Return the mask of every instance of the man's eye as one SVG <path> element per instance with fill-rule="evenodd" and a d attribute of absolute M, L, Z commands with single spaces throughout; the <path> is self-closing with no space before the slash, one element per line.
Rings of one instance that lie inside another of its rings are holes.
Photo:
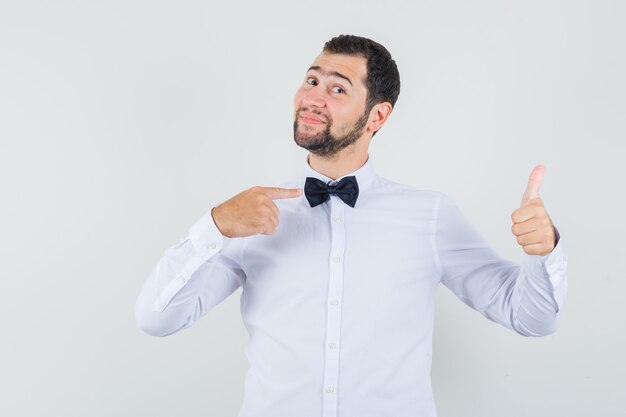
<path fill-rule="evenodd" d="M 306 81 L 309 85 L 310 84 L 312 83 L 309 81 L 313 80 L 314 83 L 316 83 L 316 82 L 315 78 L 311 77 L 309 77 L 309 79 L 308 77 Z M 313 85 L 315 85 L 315 84 L 311 84 Z"/>
<path fill-rule="evenodd" d="M 342 94 L 346 92 L 345 91 L 343 88 L 337 86 L 337 87 L 332 88 L 337 92 L 342 93 Z M 340 91 L 337 91 L 338 90 Z"/>

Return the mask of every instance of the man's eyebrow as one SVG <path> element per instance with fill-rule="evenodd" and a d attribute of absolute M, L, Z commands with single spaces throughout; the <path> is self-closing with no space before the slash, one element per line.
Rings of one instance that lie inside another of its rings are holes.
<path fill-rule="evenodd" d="M 326 76 L 333 76 L 341 78 L 346 80 L 350 85 L 350 86 L 354 86 L 353 85 L 350 79 L 346 76 L 336 71 L 328 71 L 324 70 L 319 66 L 311 66 L 308 70 L 307 72 L 313 70 L 317 71 Z"/>

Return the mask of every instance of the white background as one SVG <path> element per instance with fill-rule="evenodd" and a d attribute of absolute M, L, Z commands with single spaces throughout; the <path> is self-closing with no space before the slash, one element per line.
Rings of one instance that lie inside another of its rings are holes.
<path fill-rule="evenodd" d="M 300 174 L 306 151 L 293 143 L 293 94 L 325 41 L 342 32 L 370 37 L 386 46 L 398 64 L 403 87 L 393 114 L 369 147 L 378 174 L 401 183 L 449 193 L 502 257 L 520 261 L 522 251 L 510 231 L 510 213 L 518 207 L 530 171 L 538 162 L 547 166 L 541 196 L 562 237 L 569 261 L 569 291 L 558 332 L 543 338 L 525 338 L 491 322 L 460 302 L 443 285 L 438 292 L 432 378 L 439 417 L 616 417 L 625 415 L 626 367 L 625 261 L 623 254 L 626 115 L 625 3 L 620 1 L 337 1 L 333 2 L 85 1 L 0 1 L 0 326 L 0 414 L 4 416 L 236 416 L 243 397 L 246 333 L 238 311 L 241 288 L 191 328 L 164 339 L 143 335 L 134 322 L 133 306 L 141 285 L 166 248 L 176 243 L 206 210 L 252 185 L 274 185 Z"/>

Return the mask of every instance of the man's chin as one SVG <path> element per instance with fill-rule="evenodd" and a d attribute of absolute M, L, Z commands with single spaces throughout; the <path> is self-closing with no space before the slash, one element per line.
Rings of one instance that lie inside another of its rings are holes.
<path fill-rule="evenodd" d="M 296 141 L 305 142 L 317 141 L 322 140 L 320 139 L 326 135 L 322 134 L 323 133 L 318 131 L 314 132 L 309 132 L 301 129 L 297 129 L 294 135 Z"/>
<path fill-rule="evenodd" d="M 295 143 L 306 149 L 310 150 L 310 148 L 318 148 L 323 140 L 317 135 L 308 135 L 298 134 L 294 136 Z"/>
<path fill-rule="evenodd" d="M 294 137 L 295 142 L 299 145 L 301 146 L 310 144 L 314 142 L 316 138 L 312 136 L 307 136 L 299 135 Z"/>

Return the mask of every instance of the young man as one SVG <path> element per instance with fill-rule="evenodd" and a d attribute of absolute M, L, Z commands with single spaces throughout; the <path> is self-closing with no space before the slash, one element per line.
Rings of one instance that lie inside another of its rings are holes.
<path fill-rule="evenodd" d="M 294 98 L 294 141 L 309 152 L 303 166 L 303 175 L 276 187 L 253 186 L 211 209 L 192 226 L 183 241 L 167 249 L 148 278 L 137 300 L 136 315 L 139 326 L 150 335 L 165 336 L 188 327 L 242 285 L 241 314 L 250 337 L 245 353 L 250 363 L 245 382 L 245 398 L 238 417 L 321 417 L 352 416 L 436 417 L 430 378 L 435 290 L 441 282 L 465 303 L 492 320 L 528 337 L 554 333 L 566 290 L 566 258 L 557 233 L 538 195 L 543 172 L 541 165 L 533 171 L 520 208 L 512 213 L 512 231 L 524 251 L 521 265 L 501 258 L 492 250 L 446 194 L 401 184 L 376 175 L 367 146 L 389 117 L 400 91 L 399 71 L 386 48 L 367 38 L 343 35 L 329 40 L 308 70 Z"/>

